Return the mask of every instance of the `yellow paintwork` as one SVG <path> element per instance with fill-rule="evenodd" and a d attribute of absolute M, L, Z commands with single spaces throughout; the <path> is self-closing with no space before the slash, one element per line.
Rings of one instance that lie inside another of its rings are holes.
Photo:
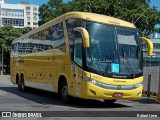
<path fill-rule="evenodd" d="M 64 28 L 65 47 L 66 45 L 66 53 L 63 52 L 57 49 L 55 49 L 34 53 L 18 56 L 11 56 L 10 67 L 11 65 L 11 81 L 12 83 L 16 83 L 16 76 L 18 73 L 19 77 L 22 73 L 24 76 L 25 81 L 44 84 L 45 85 L 52 85 L 54 89 L 54 92 L 58 92 L 58 82 L 59 78 L 62 74 L 66 78 L 68 85 L 68 89 L 69 95 L 81 98 L 90 99 L 90 98 L 95 99 L 118 99 L 116 98 L 112 98 L 113 93 L 118 91 L 119 92 L 123 92 L 125 96 L 121 99 L 140 99 L 141 97 L 142 87 L 132 90 L 110 90 L 98 87 L 88 82 L 84 81 L 82 76 L 86 76 L 88 77 L 107 84 L 120 85 L 130 85 L 142 82 L 143 78 L 143 77 L 136 78 L 131 80 L 121 79 L 102 77 L 102 76 L 87 72 L 80 68 L 78 66 L 71 62 L 71 58 L 70 58 L 68 41 L 66 29 L 65 30 Z M 85 19 L 100 22 L 105 24 L 109 24 L 128 27 L 132 28 L 136 27 L 132 24 L 128 22 L 107 16 L 90 13 L 80 12 L 69 12 L 53 20 L 28 33 L 13 41 L 13 43 L 22 39 L 29 36 L 30 35 L 40 31 L 60 22 L 62 22 L 65 29 L 65 22 L 66 19 L 77 18 Z M 96 93 L 96 95 L 94 95 L 89 91 L 93 89 Z M 88 46 L 88 43 L 86 43 L 86 46 Z M 23 61 L 22 63 L 18 61 Z M 136 94 L 140 93 L 138 96 Z M 85 34 L 84 37 L 86 36 Z M 85 38 L 88 39 L 90 38 Z"/>
<path fill-rule="evenodd" d="M 137 100 L 141 98 L 142 94 L 143 86 L 140 87 L 136 89 L 132 90 L 115 90 L 105 89 L 87 82 L 84 79 L 83 84 L 83 92 L 84 96 L 83 97 L 87 99 L 94 99 L 92 98 L 101 99 L 118 99 L 120 98 L 113 98 L 113 93 L 118 92 L 120 92 L 124 94 L 125 95 L 121 98 L 120 99 L 124 99 Z M 121 79 L 111 78 L 103 77 L 99 75 L 91 73 L 84 71 L 84 74 L 83 75 L 91 78 L 100 82 L 102 82 L 106 84 L 117 85 L 131 85 L 139 83 L 143 81 L 143 77 L 136 78 L 132 79 Z M 89 91 L 92 90 L 96 92 L 96 95 L 93 94 Z M 137 95 L 139 92 L 140 94 L 137 97 Z"/>
<path fill-rule="evenodd" d="M 112 78 L 102 77 L 102 76 L 91 73 L 91 75 L 90 75 L 92 79 L 102 82 L 107 84 L 122 85 L 131 85 L 139 83 L 143 81 L 143 77 L 136 78 L 132 79 L 122 79 Z"/>
<path fill-rule="evenodd" d="M 153 50 L 153 43 L 148 39 L 144 37 L 141 37 L 142 41 L 146 42 L 148 46 L 148 56 L 152 56 Z"/>
<path fill-rule="evenodd" d="M 94 85 L 85 81 L 84 82 L 84 90 L 83 88 L 84 92 L 84 98 L 89 99 L 122 99 L 135 100 L 139 100 L 141 98 L 142 94 L 143 86 L 140 87 L 136 89 L 132 90 L 115 90 L 105 89 Z M 113 97 L 113 94 L 117 92 L 119 93 L 123 93 L 123 97 L 121 98 Z M 89 91 L 92 90 L 96 92 L 96 95 L 93 94 Z"/>
<path fill-rule="evenodd" d="M 90 47 L 89 36 L 88 32 L 85 28 L 81 27 L 76 27 L 78 28 L 74 28 L 74 31 L 77 31 L 81 33 L 83 41 L 83 45 L 85 48 L 89 48 Z"/>

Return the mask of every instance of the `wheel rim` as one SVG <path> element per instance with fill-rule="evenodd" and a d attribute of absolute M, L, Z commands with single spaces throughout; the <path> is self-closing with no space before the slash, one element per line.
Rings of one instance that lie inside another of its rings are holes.
<path fill-rule="evenodd" d="M 68 93 L 68 89 L 67 86 L 64 86 L 62 89 L 62 95 L 64 98 L 67 97 Z"/>

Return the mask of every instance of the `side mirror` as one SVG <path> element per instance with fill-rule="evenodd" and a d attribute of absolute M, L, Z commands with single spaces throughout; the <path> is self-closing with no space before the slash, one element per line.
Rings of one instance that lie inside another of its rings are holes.
<path fill-rule="evenodd" d="M 152 56 L 153 50 L 153 43 L 148 39 L 144 37 L 141 37 L 141 39 L 142 41 L 147 43 L 148 45 L 148 56 Z"/>
<path fill-rule="evenodd" d="M 90 47 L 89 36 L 88 32 L 85 28 L 81 27 L 77 27 L 73 29 L 73 30 L 81 33 L 83 41 L 83 45 L 85 48 L 89 48 Z"/>

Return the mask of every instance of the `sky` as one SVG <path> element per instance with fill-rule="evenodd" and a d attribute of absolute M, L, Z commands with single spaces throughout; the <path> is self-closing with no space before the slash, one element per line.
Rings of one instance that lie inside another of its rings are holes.
<path fill-rule="evenodd" d="M 12 4 L 17 4 L 21 2 L 27 2 L 31 4 L 35 4 L 40 5 L 45 4 L 50 0 L 4 0 L 7 2 L 5 3 Z M 63 2 L 67 2 L 71 0 L 63 0 Z"/>
<path fill-rule="evenodd" d="M 150 6 L 153 7 L 155 5 L 159 6 L 158 7 L 159 12 L 160 10 L 160 0 L 151 0 Z"/>
<path fill-rule="evenodd" d="M 29 2 L 31 4 L 35 4 L 40 5 L 45 4 L 50 0 L 5 0 L 7 4 L 8 3 L 13 4 L 17 4 L 21 2 Z M 160 0 L 150 0 L 151 2 L 150 1 L 150 6 L 153 7 L 153 5 L 158 5 L 158 9 L 160 12 Z M 63 2 L 67 2 L 72 0 L 63 0 Z"/>
<path fill-rule="evenodd" d="M 159 6 L 157 7 L 159 8 L 157 8 L 159 12 L 160 10 L 160 0 L 151 0 L 150 6 L 153 7 L 155 5 Z M 156 25 L 157 28 L 160 28 L 160 25 Z M 158 34 L 158 38 L 160 38 L 160 34 Z"/>

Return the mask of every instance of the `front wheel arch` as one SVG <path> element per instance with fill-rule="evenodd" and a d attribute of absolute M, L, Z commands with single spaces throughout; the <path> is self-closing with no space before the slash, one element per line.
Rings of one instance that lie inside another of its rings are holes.
<path fill-rule="evenodd" d="M 68 84 L 66 78 L 64 76 L 60 76 L 58 83 L 58 93 L 63 102 L 67 102 L 65 103 L 69 102 L 70 96 L 69 98 L 68 88 Z"/>

